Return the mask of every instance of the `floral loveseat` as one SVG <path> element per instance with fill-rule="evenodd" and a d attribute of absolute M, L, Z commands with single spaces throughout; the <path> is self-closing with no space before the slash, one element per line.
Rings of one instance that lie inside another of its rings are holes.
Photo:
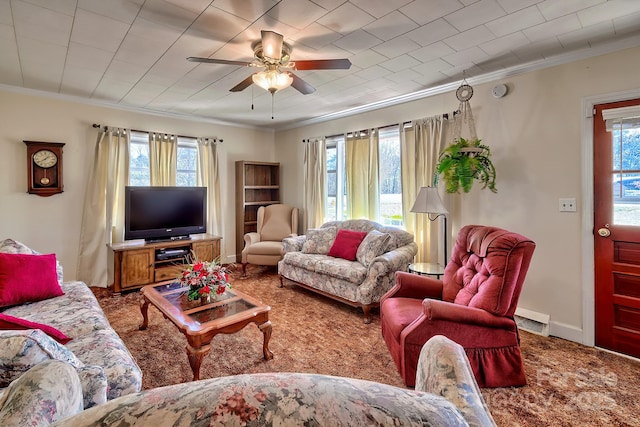
<path fill-rule="evenodd" d="M 62 282 L 62 268 L 56 260 L 59 295 L 32 302 L 0 307 L 0 397 L 4 392 L 4 388 L 34 366 L 52 359 L 66 362 L 78 372 L 84 392 L 83 407 L 90 407 L 127 394 L 140 391 L 142 386 L 142 372 L 117 333 L 113 330 L 93 293 L 83 282 L 76 281 Z M 19 242 L 11 239 L 0 240 L 0 263 L 6 263 L 7 255 L 41 255 Z M 3 276 L 4 265 L 0 265 L 0 295 L 5 295 L 7 282 Z M 65 339 L 61 345 L 59 334 Z"/>
<path fill-rule="evenodd" d="M 61 361 L 49 361 L 35 367 L 12 384 L 0 404 L 0 426 L 45 426 L 50 425 L 70 427 L 111 426 L 262 426 L 307 425 L 356 426 L 384 425 L 421 426 L 496 426 L 480 393 L 463 348 L 444 336 L 435 336 L 425 344 L 419 359 L 416 391 L 358 379 L 305 373 L 268 373 L 239 375 L 205 380 L 153 389 L 121 397 L 98 406 L 82 411 L 81 387 L 75 370 Z"/>
<path fill-rule="evenodd" d="M 371 322 L 371 309 L 379 306 L 380 299 L 394 285 L 395 271 L 406 271 L 417 252 L 417 247 L 412 234 L 395 227 L 388 227 L 369 220 L 360 219 L 328 222 L 317 229 L 309 229 L 305 235 L 287 238 L 283 240 L 285 255 L 278 265 L 282 285 L 286 279 L 298 285 L 356 307 L 362 307 L 366 324 Z M 340 230 L 366 232 L 366 236 L 357 248 L 356 259 L 350 260 L 328 255 Z"/>

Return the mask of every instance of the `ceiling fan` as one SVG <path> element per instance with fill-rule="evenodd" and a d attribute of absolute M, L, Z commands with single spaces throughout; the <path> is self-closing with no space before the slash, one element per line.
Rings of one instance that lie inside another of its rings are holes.
<path fill-rule="evenodd" d="M 349 69 L 352 63 L 347 59 L 329 59 L 290 61 L 292 46 L 283 41 L 283 36 L 277 32 L 261 30 L 261 40 L 252 43 L 252 48 L 254 52 L 254 60 L 249 62 L 196 57 L 188 57 L 187 60 L 193 62 L 259 67 L 264 69 L 253 74 L 232 88 L 230 92 L 240 92 L 254 83 L 273 94 L 277 91 L 292 86 L 304 95 L 315 92 L 315 88 L 288 70 L 313 70 L 336 69 Z"/>

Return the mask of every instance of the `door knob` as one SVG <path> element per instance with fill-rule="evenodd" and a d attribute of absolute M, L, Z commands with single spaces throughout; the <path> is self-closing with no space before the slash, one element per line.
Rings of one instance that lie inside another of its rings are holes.
<path fill-rule="evenodd" d="M 609 237 L 611 233 L 609 229 L 604 227 L 599 229 L 598 230 L 598 234 L 602 237 Z"/>

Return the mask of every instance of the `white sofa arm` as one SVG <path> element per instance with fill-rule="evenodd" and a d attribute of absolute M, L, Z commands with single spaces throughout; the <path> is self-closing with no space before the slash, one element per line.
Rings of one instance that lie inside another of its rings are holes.
<path fill-rule="evenodd" d="M 57 360 L 47 360 L 33 367 L 9 385 L 0 399 L 0 425 L 7 427 L 16 426 L 47 426 L 54 422 L 71 416 L 83 411 L 83 393 L 79 377 L 74 367 L 64 362 Z"/>
<path fill-rule="evenodd" d="M 443 335 L 436 335 L 427 341 L 422 348 L 418 362 L 415 390 L 430 393 L 444 397 L 455 405 L 463 414 L 469 426 L 487 427 L 496 425 L 484 400 L 480 391 L 463 347 Z"/>

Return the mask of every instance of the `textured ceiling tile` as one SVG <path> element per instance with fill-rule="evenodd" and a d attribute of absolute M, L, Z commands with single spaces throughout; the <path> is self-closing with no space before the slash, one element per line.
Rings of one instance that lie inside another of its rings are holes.
<path fill-rule="evenodd" d="M 418 24 L 423 25 L 436 20 L 460 9 L 464 6 L 461 3 L 455 0 L 417 0 L 399 9 L 402 13 L 409 17 Z"/>
<path fill-rule="evenodd" d="M 452 67 L 452 65 L 441 59 L 435 59 L 437 60 L 430 61 L 412 68 L 412 69 L 420 74 L 424 75 L 428 75 L 437 72 L 446 70 Z"/>
<path fill-rule="evenodd" d="M 411 68 L 421 64 L 418 60 L 408 55 L 402 55 L 387 61 L 380 63 L 381 66 L 390 70 L 391 71 L 399 71 Z"/>
<path fill-rule="evenodd" d="M 325 15 L 328 11 L 308 0 L 282 0 L 279 4 L 271 9 L 267 14 L 269 16 L 278 21 L 298 29 L 303 29 L 321 17 Z"/>
<path fill-rule="evenodd" d="M 290 38 L 296 42 L 295 44 L 301 43 L 315 49 L 321 49 L 342 37 L 342 35 L 328 28 L 317 23 L 312 23 L 304 29 L 295 34 L 296 35 Z"/>
<path fill-rule="evenodd" d="M 348 34 L 361 28 L 372 22 L 375 18 L 361 9 L 348 2 L 347 2 L 321 18 L 317 22 L 341 34 Z"/>
<path fill-rule="evenodd" d="M 103 72 L 76 67 L 71 69 L 65 69 L 60 90 L 61 93 L 89 98 L 101 80 L 103 75 Z"/>
<path fill-rule="evenodd" d="M 191 10 L 187 10 L 163 0 L 147 0 L 140 11 L 137 17 L 157 24 L 158 25 L 167 26 L 178 30 L 182 32 L 188 28 L 199 13 Z"/>
<path fill-rule="evenodd" d="M 393 58 L 406 53 L 418 50 L 422 47 L 414 41 L 408 38 L 409 37 L 398 37 L 389 41 L 385 42 L 373 47 L 373 50 L 383 55 L 388 58 Z"/>
<path fill-rule="evenodd" d="M 13 21 L 10 3 L 9 0 L 4 0 L 0 1 L 0 25 L 8 25 L 13 26 Z"/>
<path fill-rule="evenodd" d="M 445 39 L 443 41 L 455 50 L 460 51 L 479 44 L 495 39 L 495 37 L 485 26 L 480 26 Z"/>
<path fill-rule="evenodd" d="M 552 20 L 562 16 L 577 12 L 579 10 L 600 4 L 605 4 L 607 0 L 565 0 L 561 1 L 551 0 L 545 0 L 538 4 L 537 7 L 542 13 L 546 20 Z M 637 3 L 635 0 L 628 2 L 629 3 Z"/>
<path fill-rule="evenodd" d="M 236 0 L 217 0 L 212 3 L 212 6 L 234 15 L 248 21 L 252 22 L 260 17 L 277 4 L 278 4 L 279 0 L 244 0 L 240 1 Z"/>
<path fill-rule="evenodd" d="M 62 46 L 67 46 L 73 22 L 73 17 L 63 13 L 37 6 L 21 1 L 16 1 L 12 3 L 12 10 L 15 21 L 14 25 L 17 37 L 28 37 L 32 39 L 44 41 L 48 43 L 55 44 Z"/>
<path fill-rule="evenodd" d="M 578 11 L 577 14 L 582 25 L 586 27 L 587 26 L 593 25 L 603 20 L 615 19 L 639 12 L 640 12 L 640 1 L 622 1 L 615 8 L 611 7 L 611 3 L 601 3 L 595 6 Z"/>
<path fill-rule="evenodd" d="M 536 7 L 531 7 L 511 14 L 486 23 L 485 26 L 494 34 L 499 37 L 519 31 L 545 22 L 545 19 Z"/>
<path fill-rule="evenodd" d="M 401 13 L 396 11 L 389 14 L 363 27 L 364 30 L 382 40 L 387 41 L 416 28 L 417 24 L 413 21 Z"/>
<path fill-rule="evenodd" d="M 355 53 L 372 47 L 377 45 L 381 43 L 381 40 L 366 32 L 362 30 L 356 30 L 348 35 L 336 41 L 334 44 L 339 47 L 350 52 Z"/>
<path fill-rule="evenodd" d="M 85 45 L 75 42 L 70 42 L 66 60 L 66 68 L 79 68 L 97 71 L 104 72 L 113 58 L 113 53 L 108 51 Z"/>
<path fill-rule="evenodd" d="M 427 62 L 438 58 L 447 55 L 454 53 L 455 51 L 450 47 L 443 42 L 437 42 L 430 45 L 422 47 L 416 50 L 409 52 L 410 55 L 422 62 Z"/>
<path fill-rule="evenodd" d="M 505 12 L 495 0 L 481 0 L 463 9 L 461 9 L 450 14 L 445 17 L 446 20 L 460 31 L 464 31 L 475 27 L 498 18 L 505 15 Z"/>
<path fill-rule="evenodd" d="M 605 21 L 605 22 L 560 35 L 559 34 L 558 39 L 564 48 L 578 49 L 591 47 L 592 43 L 596 43 L 600 41 L 611 39 L 615 34 L 613 23 L 613 21 Z"/>
<path fill-rule="evenodd" d="M 146 67 L 114 59 L 110 64 L 105 73 L 105 78 L 133 84 L 137 83 L 147 71 Z"/>
<path fill-rule="evenodd" d="M 110 78 L 104 78 L 103 78 L 93 93 L 92 98 L 102 99 L 111 101 L 118 102 L 126 95 L 133 85 L 133 83 L 125 82 Z"/>
<path fill-rule="evenodd" d="M 16 41 L 14 27 L 10 25 L 0 24 L 0 40 L 3 40 L 9 42 L 13 42 L 15 45 L 15 39 Z"/>
<path fill-rule="evenodd" d="M 500 5 L 506 12 L 510 14 L 523 9 L 527 8 L 536 4 L 540 4 L 542 0 L 496 0 Z"/>
<path fill-rule="evenodd" d="M 580 22 L 575 14 L 565 16 L 523 30 L 523 32 L 527 37 L 527 38 L 533 42 L 541 41 L 553 36 L 555 36 L 582 28 Z"/>
<path fill-rule="evenodd" d="M 470 62 L 478 62 L 486 60 L 489 58 L 486 52 L 478 47 L 473 47 L 468 49 L 449 55 L 443 57 L 442 59 L 454 66 L 458 66 L 466 64 Z"/>
<path fill-rule="evenodd" d="M 498 55 L 528 44 L 530 43 L 529 39 L 521 32 L 517 32 L 480 44 L 479 47 L 489 55 Z"/>
<path fill-rule="evenodd" d="M 107 1 L 103 0 L 78 0 L 78 8 L 103 16 L 111 18 L 131 25 L 139 12 L 144 0 L 111 0 Z"/>
<path fill-rule="evenodd" d="M 350 57 L 352 64 L 362 68 L 366 68 L 388 59 L 388 58 L 372 50 L 368 50 L 356 54 Z"/>
<path fill-rule="evenodd" d="M 28 3 L 44 8 L 64 14 L 68 16 L 73 16 L 76 8 L 76 0 L 23 0 L 24 3 Z M 17 3 L 15 0 L 13 3 Z"/>
<path fill-rule="evenodd" d="M 640 11 L 639 13 L 631 14 L 623 17 L 617 18 L 613 20 L 613 24 L 616 32 L 616 34 L 629 34 L 636 33 L 636 34 L 640 32 Z"/>
<path fill-rule="evenodd" d="M 71 41 L 102 49 L 111 52 L 115 52 L 124 38 L 129 29 L 129 25 L 119 21 L 82 10 L 78 10 L 75 18 L 71 35 Z"/>
<path fill-rule="evenodd" d="M 0 39 L 0 57 L 2 57 L 2 61 L 0 61 L 0 83 L 10 85 L 20 86 L 23 84 L 17 48 L 16 43 L 13 41 L 4 39 Z"/>
<path fill-rule="evenodd" d="M 406 36 L 413 40 L 422 46 L 426 46 L 451 36 L 460 32 L 443 19 L 438 19 L 438 20 L 427 24 L 406 34 Z"/>
<path fill-rule="evenodd" d="M 386 15 L 395 10 L 402 7 L 408 3 L 409 3 L 413 0 L 397 0 L 393 1 L 385 0 L 351 0 L 350 2 L 377 18 L 381 18 Z"/>

